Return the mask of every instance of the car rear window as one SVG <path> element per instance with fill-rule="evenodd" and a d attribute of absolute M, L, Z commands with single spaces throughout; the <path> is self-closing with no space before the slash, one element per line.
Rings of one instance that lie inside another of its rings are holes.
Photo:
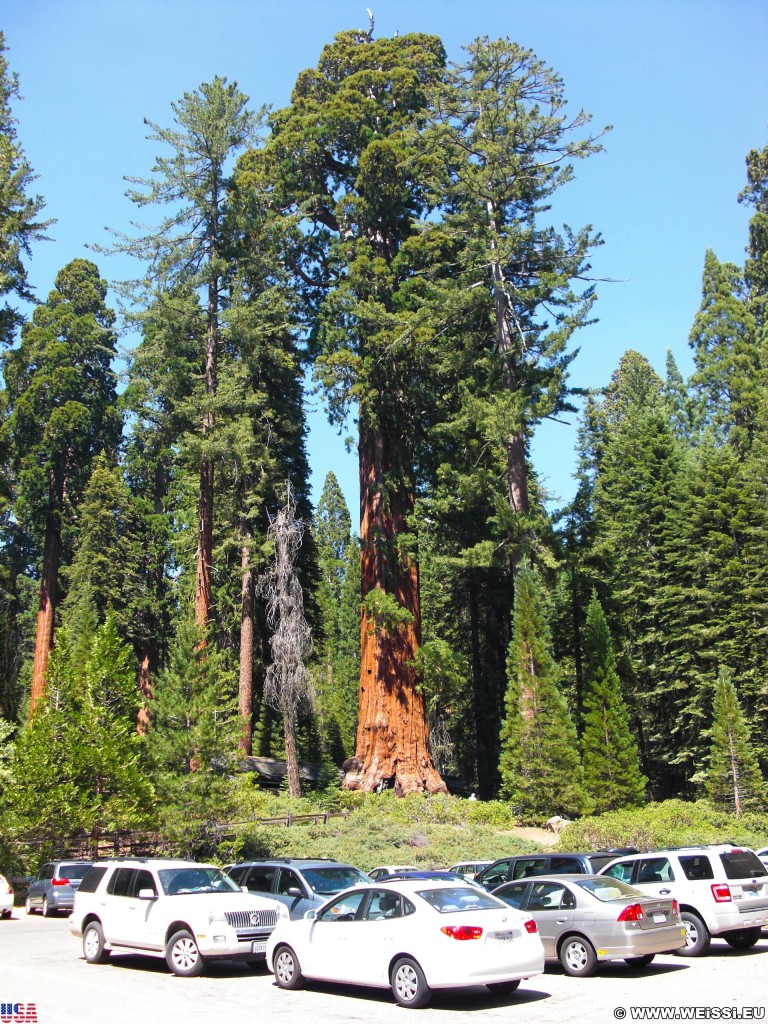
<path fill-rule="evenodd" d="M 82 879 L 91 867 L 90 863 L 62 863 L 59 868 L 58 874 L 60 878 Z"/>
<path fill-rule="evenodd" d="M 719 854 L 727 879 L 731 880 L 768 875 L 768 870 L 755 853 L 751 850 L 733 850 Z"/>
<path fill-rule="evenodd" d="M 99 885 L 107 870 L 107 866 L 91 866 L 83 877 L 79 890 L 82 892 L 95 892 Z"/>
<path fill-rule="evenodd" d="M 633 897 L 646 896 L 618 878 L 613 878 L 608 875 L 599 879 L 587 879 L 576 881 L 576 885 L 590 893 L 601 902 L 608 902 Z"/>
<path fill-rule="evenodd" d="M 461 912 L 469 910 L 497 910 L 501 907 L 500 901 L 479 888 L 462 887 L 420 889 L 417 894 L 441 914 Z"/>

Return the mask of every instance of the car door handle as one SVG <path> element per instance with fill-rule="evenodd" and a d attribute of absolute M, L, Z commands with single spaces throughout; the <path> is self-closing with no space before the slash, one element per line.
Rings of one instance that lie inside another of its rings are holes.
<path fill-rule="evenodd" d="M 558 918 L 556 922 L 556 923 L 561 924 L 567 923 L 567 918 Z"/>
<path fill-rule="evenodd" d="M 667 888 L 665 888 L 659 890 L 659 894 L 662 895 L 667 895 L 671 894 L 671 890 Z"/>

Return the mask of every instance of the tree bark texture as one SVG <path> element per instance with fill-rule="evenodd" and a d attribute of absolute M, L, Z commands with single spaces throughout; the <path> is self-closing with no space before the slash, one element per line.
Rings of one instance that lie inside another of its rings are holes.
<path fill-rule="evenodd" d="M 250 552 L 246 543 L 241 546 L 241 613 L 240 636 L 239 707 L 241 725 L 239 747 L 245 756 L 252 755 L 253 729 L 252 723 L 253 707 L 253 650 L 254 628 L 254 587 L 253 572 L 250 566 Z"/>
<path fill-rule="evenodd" d="M 149 707 L 154 695 L 152 679 L 152 658 L 149 642 L 144 641 L 139 673 L 139 692 L 142 699 L 145 703 L 139 708 L 136 727 L 139 734 L 146 734 L 151 724 L 151 718 Z"/>
<path fill-rule="evenodd" d="M 51 472 L 49 476 L 49 494 L 45 533 L 40 593 L 37 617 L 33 672 L 30 694 L 30 717 L 39 701 L 44 697 L 46 690 L 46 678 L 49 656 L 54 643 L 55 616 L 61 543 L 60 520 L 60 510 L 63 504 L 65 488 L 65 476 L 60 466 L 59 471 Z"/>
<path fill-rule="evenodd" d="M 393 787 L 399 796 L 411 792 L 447 792 L 447 788 L 433 763 L 423 694 L 417 690 L 416 658 L 420 644 L 419 568 L 415 556 L 397 553 L 397 536 L 406 534 L 406 518 L 413 505 L 413 496 L 402 484 L 385 486 L 383 482 L 393 480 L 392 463 L 383 429 L 361 423 L 359 449 L 361 519 L 361 573 L 363 598 L 377 587 L 394 597 L 413 617 L 410 622 L 384 628 L 363 608 L 361 616 L 361 657 L 359 719 L 355 757 L 345 762 L 345 788 L 369 791 Z"/>

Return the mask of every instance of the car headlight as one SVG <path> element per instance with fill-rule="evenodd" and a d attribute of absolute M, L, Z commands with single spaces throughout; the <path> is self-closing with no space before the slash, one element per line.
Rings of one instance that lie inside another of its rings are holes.
<path fill-rule="evenodd" d="M 278 919 L 283 918 L 289 918 L 290 914 L 288 908 L 285 904 L 278 902 L 277 907 L 277 913 Z"/>
<path fill-rule="evenodd" d="M 223 911 L 210 911 L 208 917 L 208 922 L 209 924 L 226 922 L 226 918 Z"/>

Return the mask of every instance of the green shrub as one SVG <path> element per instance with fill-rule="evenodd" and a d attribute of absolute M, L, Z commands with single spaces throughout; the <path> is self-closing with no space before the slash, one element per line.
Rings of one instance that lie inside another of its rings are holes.
<path fill-rule="evenodd" d="M 753 813 L 737 817 L 733 814 L 715 809 L 708 801 L 688 802 L 680 800 L 669 800 L 636 809 L 611 812 L 598 816 L 584 818 L 569 825 L 559 838 L 557 849 L 586 850 L 628 846 L 643 850 L 680 846 L 729 842 L 752 847 L 765 845 L 768 828 L 768 815 Z"/>

